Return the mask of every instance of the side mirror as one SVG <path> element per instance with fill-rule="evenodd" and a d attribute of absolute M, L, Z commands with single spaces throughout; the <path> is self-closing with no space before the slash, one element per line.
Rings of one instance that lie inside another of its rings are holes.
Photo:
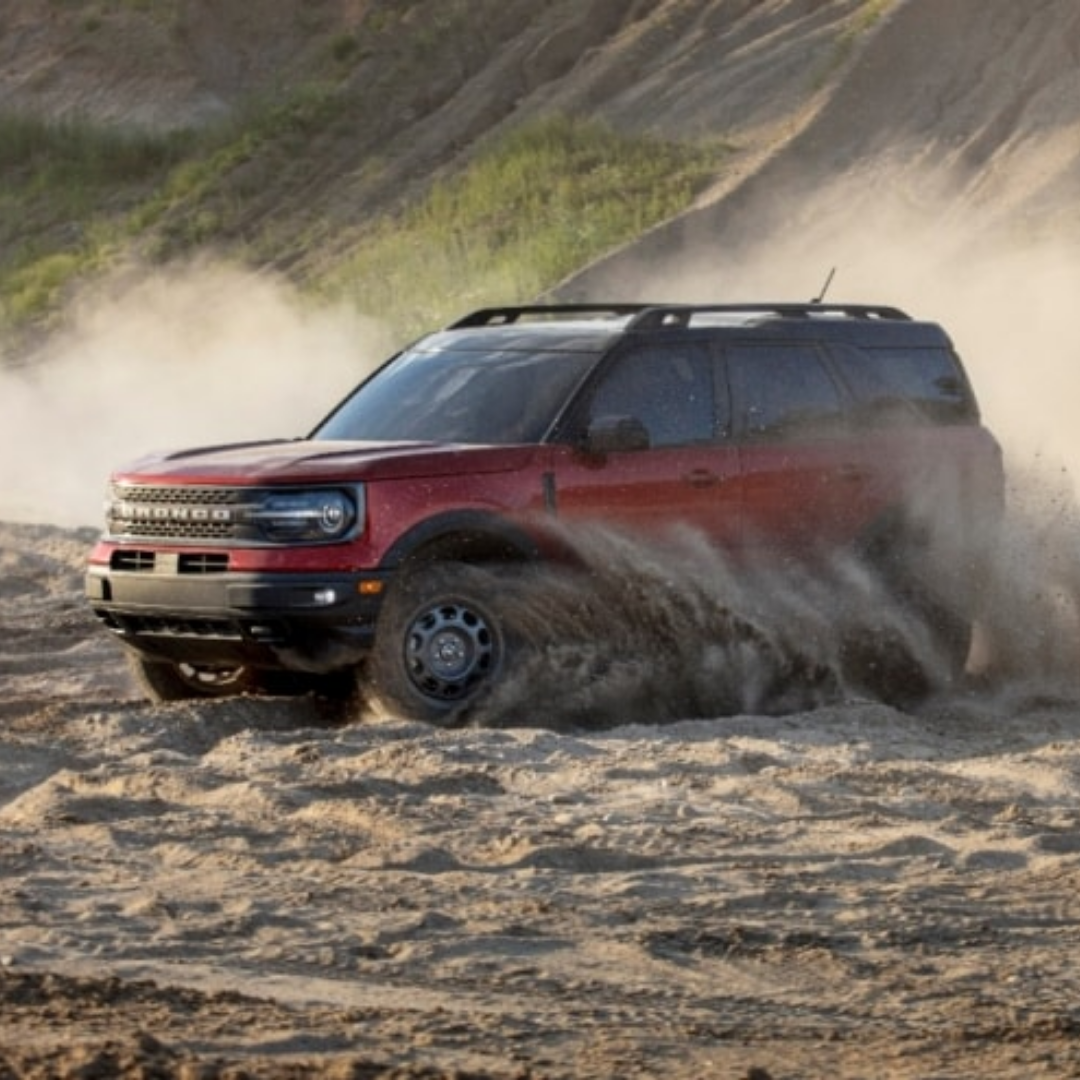
<path fill-rule="evenodd" d="M 613 452 L 622 452 L 646 450 L 650 448 L 650 437 L 647 429 L 641 420 L 634 416 L 606 415 L 593 419 L 586 430 L 582 448 L 588 453 L 601 455 Z"/>

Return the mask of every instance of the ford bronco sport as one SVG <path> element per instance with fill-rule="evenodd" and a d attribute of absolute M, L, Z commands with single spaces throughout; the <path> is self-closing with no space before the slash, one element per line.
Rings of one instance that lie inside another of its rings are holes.
<path fill-rule="evenodd" d="M 473 563 L 512 567 L 561 557 L 551 523 L 599 522 L 637 534 L 658 534 L 674 521 L 699 530 L 726 553 L 775 552 L 785 559 L 840 548 L 858 553 L 919 605 L 957 671 L 967 652 L 980 552 L 1002 503 L 1000 448 L 982 425 L 969 381 L 944 329 L 880 305 L 771 303 L 732 305 L 611 304 L 509 307 L 477 311 L 391 357 L 305 438 L 209 447 L 144 457 L 111 476 L 105 532 L 90 555 L 85 589 L 94 613 L 127 646 L 145 688 L 157 699 L 313 689 L 331 693 L 353 679 L 396 714 L 444 722 L 498 681 L 511 651 L 497 595 L 474 582 Z M 948 559 L 931 587 L 924 579 L 934 542 L 932 522 L 944 512 L 949 521 Z"/>

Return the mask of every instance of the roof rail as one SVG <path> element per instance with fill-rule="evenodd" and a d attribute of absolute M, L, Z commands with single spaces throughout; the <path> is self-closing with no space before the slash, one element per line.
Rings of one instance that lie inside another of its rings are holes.
<path fill-rule="evenodd" d="M 910 316 L 898 308 L 889 306 L 835 303 L 779 303 L 714 304 L 682 304 L 652 305 L 639 312 L 628 324 L 628 329 L 653 329 L 668 326 L 688 326 L 696 314 L 746 314 L 771 315 L 783 318 L 807 318 L 820 315 L 839 316 L 856 319 L 911 320 Z"/>
<path fill-rule="evenodd" d="M 820 315 L 839 316 L 855 319 L 910 320 L 910 316 L 896 307 L 877 305 L 826 303 L 755 302 L 738 304 L 618 303 L 594 303 L 518 305 L 478 309 L 449 324 L 448 329 L 508 325 L 524 320 L 535 321 L 553 320 L 562 317 L 617 317 L 632 316 L 626 328 L 641 329 L 688 326 L 696 314 L 753 314 L 786 318 L 807 318 Z"/>
<path fill-rule="evenodd" d="M 620 316 L 635 315 L 656 306 L 642 303 L 583 303 L 579 304 L 531 305 L 484 308 L 471 312 L 448 326 L 449 329 L 513 324 L 524 318 L 536 321 L 563 316 Z"/>

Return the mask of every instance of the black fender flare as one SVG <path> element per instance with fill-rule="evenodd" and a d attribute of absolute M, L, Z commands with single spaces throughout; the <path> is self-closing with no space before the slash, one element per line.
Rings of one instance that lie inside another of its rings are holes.
<path fill-rule="evenodd" d="M 525 528 L 495 513 L 481 510 L 460 510 L 437 515 L 413 526 L 394 542 L 381 560 L 380 568 L 394 570 L 410 563 L 427 562 L 449 559 L 466 562 L 499 561 L 538 561 L 542 556 L 540 544 Z"/>

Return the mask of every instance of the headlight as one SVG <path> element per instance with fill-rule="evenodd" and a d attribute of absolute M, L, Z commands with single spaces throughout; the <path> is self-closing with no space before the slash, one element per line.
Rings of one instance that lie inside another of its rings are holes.
<path fill-rule="evenodd" d="M 250 521 L 256 524 L 265 539 L 277 543 L 310 542 L 326 542 L 341 539 L 362 523 L 363 503 L 362 489 L 358 488 L 354 493 L 336 489 L 271 493 L 248 515 Z"/>

